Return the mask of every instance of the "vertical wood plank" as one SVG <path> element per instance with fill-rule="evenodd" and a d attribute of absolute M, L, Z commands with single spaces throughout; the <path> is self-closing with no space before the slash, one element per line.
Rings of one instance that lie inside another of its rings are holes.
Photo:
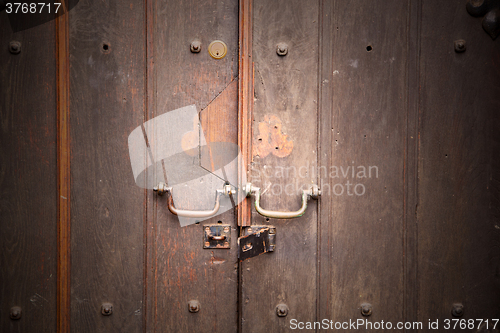
<path fill-rule="evenodd" d="M 0 214 L 0 304 L 0 332 L 40 332 L 56 330 L 57 307 L 57 149 L 56 54 L 55 28 L 54 21 L 13 34 L 6 14 L 4 10 L 0 14 Z M 9 315 L 11 306 L 20 306 L 22 310 L 21 320 L 10 320 Z M 12 41 L 21 41 L 21 53 L 11 55 L 8 44 Z"/>
<path fill-rule="evenodd" d="M 254 86 L 254 71 L 252 53 L 252 43 L 253 25 L 252 0 L 241 0 L 239 3 L 239 66 L 238 89 L 238 144 L 241 150 L 242 159 L 239 169 L 239 184 L 244 185 L 242 175 L 245 174 L 248 180 L 248 170 L 252 161 L 252 133 Z M 249 226 L 251 223 L 251 206 L 250 201 L 241 198 L 237 202 L 241 202 L 238 208 L 238 226 Z M 243 191 L 238 193 L 243 196 Z"/>
<path fill-rule="evenodd" d="M 57 278 L 57 332 L 70 332 L 70 310 L 71 306 L 70 293 L 70 159 L 69 106 L 69 86 L 70 78 L 69 55 L 69 25 L 68 14 L 60 15 L 56 20 L 56 36 L 57 70 L 56 74 L 57 84 L 58 150 L 58 235 L 57 239 L 58 251 Z"/>
<path fill-rule="evenodd" d="M 407 127 L 407 60 L 408 36 L 407 23 L 408 3 L 396 1 L 365 1 L 345 2 L 337 1 L 332 4 L 324 4 L 322 46 L 320 90 L 321 167 L 319 171 L 322 182 L 320 248 L 320 306 L 318 319 L 326 318 L 339 322 L 366 318 L 370 321 L 399 321 L 403 319 L 404 271 L 404 176 L 404 168 Z M 372 315 L 364 318 L 361 313 L 361 303 L 372 304 Z"/>
<path fill-rule="evenodd" d="M 144 122 L 145 38 L 145 10 L 143 1 L 129 1 L 100 2 L 82 1 L 70 12 L 70 40 L 71 80 L 70 91 L 71 117 L 70 121 L 71 151 L 71 332 L 138 332 L 142 330 L 143 274 L 144 191 L 136 185 L 131 171 L 128 147 L 128 134 Z M 113 314 L 108 316 L 101 315 L 101 305 L 105 302 L 113 303 Z"/>
<path fill-rule="evenodd" d="M 152 195 L 151 191 L 146 189 L 144 192 L 144 262 L 144 278 L 143 301 L 143 332 L 156 332 L 156 304 L 157 300 L 156 277 L 156 253 L 157 249 L 156 242 L 156 232 L 157 228 L 156 223 L 155 196 Z M 145 0 L 145 7 L 146 59 L 146 70 L 144 112 L 145 114 L 144 121 L 150 120 L 156 113 L 156 86 L 155 53 L 155 20 L 156 0 Z"/>
<path fill-rule="evenodd" d="M 318 180 L 313 170 L 317 164 L 317 129 L 318 19 L 319 11 L 318 2 L 290 1 L 267 1 L 255 0 L 253 4 L 253 56 L 255 77 L 254 82 L 253 132 L 252 169 L 250 173 L 251 182 L 262 189 L 262 204 L 266 209 L 282 211 L 297 210 L 300 206 L 301 187 L 306 188 Z M 289 220 L 272 219 L 268 220 L 252 211 L 252 224 L 271 224 L 277 227 L 275 252 L 248 259 L 242 263 L 241 283 L 242 293 L 242 332 L 280 332 L 289 330 L 289 318 L 305 321 L 312 321 L 316 318 L 317 238 L 317 205 L 312 199 L 306 212 L 302 217 Z M 290 310 L 287 317 L 277 317 L 276 306 L 284 302 Z M 278 43 L 287 43 L 289 53 L 283 57 L 277 54 Z"/>
<path fill-rule="evenodd" d="M 424 0 L 422 5 L 421 57 L 420 70 L 421 84 L 419 142 L 419 203 L 417 212 L 419 228 L 418 237 L 419 267 L 419 316 L 421 320 L 439 319 L 441 326 L 445 319 L 453 319 L 451 312 L 453 303 L 461 303 L 465 306 L 463 319 L 490 319 L 500 317 L 498 273 L 500 268 L 499 251 L 499 184 L 500 168 L 498 131 L 500 127 L 500 119 L 498 115 L 500 72 L 499 68 L 500 44 L 489 37 L 481 28 L 481 20 L 471 17 L 467 12 L 463 1 L 436 2 Z M 454 41 L 458 39 L 465 39 L 468 49 L 463 53 L 455 53 Z"/>
<path fill-rule="evenodd" d="M 200 114 L 201 123 L 207 142 L 218 141 L 237 143 L 238 116 L 237 93 L 238 57 L 238 2 L 217 0 L 197 1 L 169 1 L 156 3 L 155 13 L 154 60 L 156 83 L 156 110 L 153 116 L 157 116 L 184 106 L 195 104 Z M 155 208 L 156 244 L 156 276 L 155 329 L 159 332 L 237 332 L 237 236 L 235 211 L 231 210 L 197 225 L 180 227 L 177 217 L 168 212 L 166 197 L 154 198 Z M 219 222 L 231 225 L 231 249 L 203 249 L 203 225 Z M 208 53 L 208 45 L 215 40 L 222 40 L 227 46 L 227 55 L 220 60 L 212 59 Z M 205 208 L 194 205 L 200 201 L 194 198 L 177 203 L 179 207 L 197 210 Z M 189 300 L 198 300 L 201 306 L 198 313 L 189 313 L 188 306 Z M 194 40 L 201 41 L 201 52 L 195 53 L 190 52 L 190 43 Z M 202 202 L 210 207 L 212 202 Z"/>
<path fill-rule="evenodd" d="M 420 84 L 420 40 L 421 18 L 421 0 L 413 0 L 409 2 L 408 17 L 407 68 L 407 114 L 405 144 L 404 177 L 404 255 L 404 320 L 408 322 L 416 322 L 418 318 L 418 225 L 417 221 L 418 193 L 418 139 Z M 406 328 L 406 332 L 416 331 Z"/>
<path fill-rule="evenodd" d="M 319 81 L 318 88 L 318 115 L 320 119 L 318 129 L 318 157 L 319 165 L 329 170 L 334 162 L 331 154 L 334 143 L 332 127 L 334 114 L 333 113 L 333 67 L 334 33 L 335 29 L 334 22 L 334 1 L 322 0 L 320 3 L 320 13 L 318 17 L 319 25 L 319 34 L 318 43 L 319 53 L 318 76 Z M 333 256 L 332 251 L 331 236 L 333 222 L 331 218 L 334 205 L 333 197 L 330 195 L 323 195 L 319 202 L 318 233 L 318 277 L 317 300 L 317 316 L 316 320 L 321 320 L 328 317 L 331 313 L 332 284 L 330 283 L 331 271 L 334 263 L 330 261 Z M 319 179 L 318 184 L 331 183 L 327 175 L 321 173 L 317 175 Z"/>

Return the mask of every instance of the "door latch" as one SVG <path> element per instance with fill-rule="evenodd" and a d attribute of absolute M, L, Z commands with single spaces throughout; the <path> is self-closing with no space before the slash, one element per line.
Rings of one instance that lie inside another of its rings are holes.
<path fill-rule="evenodd" d="M 275 250 L 276 242 L 276 228 L 273 226 L 257 226 L 253 225 L 245 229 L 244 235 L 238 239 L 238 257 L 240 261 L 263 254 L 263 253 L 272 252 Z"/>
<path fill-rule="evenodd" d="M 206 225 L 202 228 L 204 229 L 203 238 L 204 249 L 229 249 L 231 242 L 231 230 L 230 225 L 217 224 L 213 225 Z"/>

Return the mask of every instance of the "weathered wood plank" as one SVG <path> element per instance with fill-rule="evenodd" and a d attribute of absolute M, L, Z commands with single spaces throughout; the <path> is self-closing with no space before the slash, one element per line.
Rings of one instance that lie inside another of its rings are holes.
<path fill-rule="evenodd" d="M 13 34 L 6 14 L 4 10 L 0 14 L 0 158 L 0 266 L 0 295 L 1 305 L 0 332 L 39 332 L 56 330 L 57 228 L 57 141 L 55 30 L 54 21 Z M 10 320 L 9 315 L 11 306 L 20 306 L 22 311 L 21 320 Z M 15 40 L 21 42 L 21 52 L 17 55 L 9 53 L 9 42 Z"/>
<path fill-rule="evenodd" d="M 144 192 L 144 221 L 144 272 L 143 307 L 143 332 L 156 332 L 156 309 L 155 305 L 157 300 L 156 285 L 156 238 L 155 197 L 147 188 Z M 156 77 L 154 57 L 155 47 L 155 0 L 145 0 L 145 11 L 146 15 L 145 19 L 146 47 L 146 67 L 145 94 L 146 98 L 144 102 L 145 108 L 145 121 L 153 118 L 156 113 Z"/>
<path fill-rule="evenodd" d="M 404 181 L 405 190 L 404 195 L 404 280 L 404 311 L 403 315 L 406 322 L 417 322 L 418 318 L 418 226 L 416 213 L 418 205 L 418 138 L 420 83 L 420 56 L 421 0 L 414 0 L 409 3 L 407 16 L 408 20 L 407 63 L 407 92 L 406 96 L 407 104 L 407 118 L 406 123 Z M 408 329 L 404 332 L 417 331 Z"/>
<path fill-rule="evenodd" d="M 98 2 L 81 1 L 70 13 L 70 32 L 71 82 L 70 86 L 71 130 L 71 284 L 72 291 L 71 330 L 75 332 L 137 332 L 142 330 L 143 245 L 144 191 L 136 186 L 131 171 L 127 140 L 129 133 L 144 122 L 145 29 L 145 10 L 143 1 L 120 1 Z M 105 302 L 113 303 L 113 313 L 110 317 L 101 315 L 101 305 Z"/>
<path fill-rule="evenodd" d="M 440 319 L 440 329 L 444 319 L 452 319 L 451 312 L 453 302 L 465 305 L 464 319 L 490 319 L 500 317 L 498 276 L 499 266 L 499 186 L 500 168 L 498 131 L 500 127 L 500 119 L 498 115 L 500 74 L 498 64 L 500 57 L 500 44 L 489 37 L 481 28 L 481 20 L 471 17 L 466 11 L 464 1 L 437 2 L 424 0 L 422 5 L 420 126 L 419 137 L 419 189 L 418 222 L 419 316 L 421 320 Z M 463 53 L 455 53 L 454 41 L 458 39 L 465 39 L 468 49 Z"/>
<path fill-rule="evenodd" d="M 252 161 L 252 135 L 254 86 L 253 47 L 253 10 L 252 0 L 243 0 L 239 2 L 239 64 L 238 87 L 238 144 L 241 150 L 241 155 L 242 159 L 240 163 L 238 174 L 239 179 L 238 183 L 242 184 L 248 177 L 249 166 Z M 240 204 L 238 207 L 238 226 L 249 226 L 251 223 L 251 206 L 250 201 L 240 197 Z M 238 194 L 243 197 L 243 191 Z"/>
<path fill-rule="evenodd" d="M 321 76 L 321 156 L 322 166 L 327 167 L 319 172 L 322 180 L 320 247 L 320 306 L 318 319 L 326 318 L 340 322 L 367 318 L 371 321 L 386 321 L 396 322 L 403 319 L 404 271 L 404 168 L 407 128 L 407 80 L 408 32 L 407 27 L 408 3 L 397 1 L 366 1 L 344 2 L 338 1 L 324 10 L 322 42 L 323 46 Z M 363 318 L 360 310 L 361 304 L 366 302 L 372 304 L 372 316 Z M 327 15 L 333 15 L 331 22 Z"/>
<path fill-rule="evenodd" d="M 70 228 L 71 221 L 70 216 L 70 156 L 69 107 L 70 60 L 69 57 L 69 24 L 68 15 L 61 15 L 56 20 L 56 46 L 57 68 L 56 72 L 57 88 L 57 129 L 58 193 L 58 216 L 57 239 L 58 265 L 57 263 L 57 332 L 70 332 L 70 327 L 71 308 L 70 265 L 70 252 L 71 246 L 70 241 L 71 237 Z"/>
<path fill-rule="evenodd" d="M 157 116 L 184 106 L 195 104 L 200 114 L 201 124 L 207 142 L 220 141 L 237 143 L 238 113 L 237 100 L 238 46 L 238 1 L 172 1 L 155 3 L 155 41 L 154 48 L 156 84 L 156 112 L 150 116 Z M 156 276 L 155 329 L 160 332 L 208 332 L 235 332 L 237 328 L 237 251 L 236 244 L 237 236 L 235 211 L 231 210 L 197 225 L 180 227 L 177 217 L 168 212 L 166 197 L 153 198 L 155 205 L 156 249 Z M 203 225 L 220 221 L 226 224 L 231 224 L 231 250 L 220 249 L 212 250 L 203 249 Z M 227 55 L 218 61 L 208 55 L 208 45 L 215 40 L 221 40 L 228 46 Z M 186 199 L 176 203 L 179 207 L 197 210 L 208 208 L 200 206 L 199 198 L 189 199 L 186 194 Z M 189 300 L 199 300 L 201 307 L 198 313 L 189 313 L 188 306 Z M 190 43 L 195 39 L 201 41 L 201 52 L 195 53 L 190 52 Z M 208 200 L 200 204 L 209 206 L 214 204 Z"/>
<path fill-rule="evenodd" d="M 253 2 L 253 53 L 255 77 L 254 85 L 253 166 L 250 175 L 251 181 L 262 189 L 262 204 L 266 209 L 288 211 L 300 208 L 300 186 L 307 187 L 318 180 L 311 170 L 317 165 L 317 126 L 318 20 L 319 10 L 317 2 L 292 1 L 264 1 L 258 0 Z M 306 212 L 302 217 L 290 220 L 272 219 L 268 221 L 253 210 L 252 224 L 270 224 L 277 227 L 277 242 L 275 252 L 248 259 L 242 263 L 242 332 L 275 332 L 288 330 L 290 318 L 313 321 L 316 316 L 316 271 L 317 229 L 316 204 L 312 199 Z M 290 308 L 288 317 L 277 317 L 275 307 L 283 302 Z M 276 51 L 278 43 L 287 43 L 289 54 L 280 57 Z M 285 167 L 292 174 L 288 176 L 280 173 Z"/>
<path fill-rule="evenodd" d="M 320 83 L 318 86 L 319 103 L 318 101 L 318 115 L 320 119 L 318 129 L 319 142 L 318 147 L 319 165 L 324 167 L 329 171 L 333 162 L 331 154 L 331 150 L 335 143 L 332 129 L 333 119 L 334 115 L 332 111 L 334 101 L 332 96 L 333 72 L 334 33 L 335 29 L 333 17 L 334 1 L 324 0 L 320 2 L 320 13 L 318 22 L 320 26 L 319 33 L 318 46 L 320 54 L 318 67 L 319 73 L 318 79 Z M 333 225 L 331 218 L 334 201 L 332 195 L 324 195 L 319 202 L 318 233 L 318 277 L 317 300 L 318 307 L 316 320 L 321 320 L 328 317 L 331 313 L 332 285 L 328 279 L 331 275 L 332 257 L 332 249 L 330 237 L 332 225 Z M 318 183 L 329 183 L 328 177 L 320 174 Z"/>

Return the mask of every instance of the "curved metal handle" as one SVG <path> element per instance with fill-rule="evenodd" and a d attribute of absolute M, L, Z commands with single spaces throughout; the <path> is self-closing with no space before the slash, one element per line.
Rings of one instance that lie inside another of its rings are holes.
<path fill-rule="evenodd" d="M 172 197 L 172 187 L 167 187 L 165 183 L 161 183 L 152 189 L 160 195 L 162 195 L 167 192 L 169 193 L 168 203 L 168 207 L 171 213 L 178 216 L 193 218 L 203 218 L 210 217 L 216 215 L 220 207 L 220 195 L 227 195 L 234 194 L 235 191 L 231 189 L 231 185 L 224 185 L 224 190 L 216 190 L 216 195 L 214 209 L 207 211 L 202 211 L 184 210 L 175 208 Z"/>
<path fill-rule="evenodd" d="M 210 234 L 209 236 L 208 234 L 208 238 L 211 239 L 219 241 L 224 240 L 226 237 L 226 235 L 215 236 Z"/>
<path fill-rule="evenodd" d="M 273 211 L 264 209 L 260 206 L 260 201 L 261 193 L 260 188 L 251 185 L 251 183 L 247 183 L 245 187 L 246 192 L 248 197 L 253 194 L 255 197 L 255 208 L 258 213 L 263 216 L 271 218 L 287 219 L 294 218 L 302 216 L 305 212 L 309 198 L 317 199 L 321 195 L 321 191 L 319 189 L 317 185 L 313 185 L 309 190 L 302 190 L 302 205 L 300 209 L 296 211 L 286 212 Z"/>

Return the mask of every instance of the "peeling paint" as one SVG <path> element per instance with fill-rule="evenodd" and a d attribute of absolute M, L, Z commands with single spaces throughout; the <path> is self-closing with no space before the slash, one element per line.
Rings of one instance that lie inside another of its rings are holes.
<path fill-rule="evenodd" d="M 281 158 L 289 156 L 293 149 L 293 141 L 289 140 L 287 135 L 282 132 L 282 124 L 280 119 L 274 115 L 266 115 L 263 121 L 258 124 L 259 133 L 254 137 L 253 152 L 253 156 L 259 155 L 262 159 L 270 154 L 270 153 Z"/>

